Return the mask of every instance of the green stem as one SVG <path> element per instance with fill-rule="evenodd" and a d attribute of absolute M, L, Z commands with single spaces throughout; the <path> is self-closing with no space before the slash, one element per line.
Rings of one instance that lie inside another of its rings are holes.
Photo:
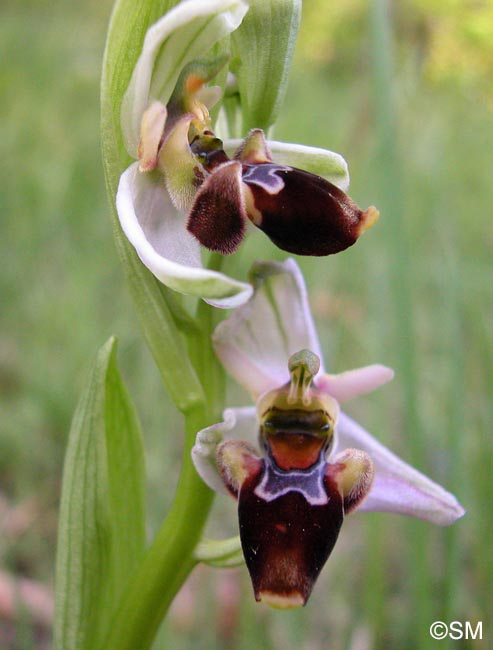
<path fill-rule="evenodd" d="M 104 650 L 147 650 L 151 645 L 160 625 L 177 593 L 196 564 L 194 551 L 199 541 L 212 504 L 213 494 L 197 475 L 191 459 L 191 451 L 197 432 L 218 419 L 224 400 L 224 373 L 215 356 L 211 343 L 211 335 L 216 311 L 209 305 L 201 301 L 198 307 L 197 322 L 201 328 L 188 333 L 190 357 L 203 386 L 207 399 L 186 414 L 186 434 L 181 471 L 173 503 L 167 516 L 130 584 L 111 626 L 111 630 L 103 646 Z"/>
<path fill-rule="evenodd" d="M 145 650 L 150 648 L 159 626 L 176 594 L 184 582 L 196 563 L 193 552 L 199 540 L 213 500 L 213 494 L 205 485 L 196 473 L 191 460 L 190 452 L 197 431 L 210 423 L 206 408 L 199 408 L 190 413 L 186 420 L 186 443 L 184 448 L 182 469 L 171 509 L 131 582 L 121 605 L 112 623 L 110 633 L 103 646 L 104 650 Z"/>

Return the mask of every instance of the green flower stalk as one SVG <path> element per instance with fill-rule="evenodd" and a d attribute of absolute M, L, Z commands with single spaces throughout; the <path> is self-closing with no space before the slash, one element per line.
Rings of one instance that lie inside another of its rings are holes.
<path fill-rule="evenodd" d="M 117 246 L 148 344 L 173 401 L 185 415 L 185 437 L 182 468 L 172 506 L 156 538 L 113 592 L 110 606 L 101 615 L 91 647 L 118 650 L 150 647 L 157 630 L 174 596 L 198 561 L 199 553 L 194 553 L 211 505 L 212 493 L 201 481 L 192 464 L 190 452 L 197 431 L 216 420 L 223 407 L 224 373 L 213 352 L 211 337 L 217 314 L 207 302 L 199 302 L 195 316 L 188 313 L 172 290 L 203 298 L 219 307 L 232 307 L 246 301 L 253 291 L 250 285 L 221 274 L 221 257 L 214 255 L 203 265 L 200 243 L 183 227 L 183 216 L 177 207 L 178 195 L 187 196 L 187 148 L 192 142 L 178 138 L 187 125 L 190 133 L 214 127 L 217 112 L 213 102 L 225 98 L 212 85 L 225 86 L 228 65 L 235 69 L 239 97 L 230 93 L 226 121 L 243 123 L 247 129 L 250 119 L 261 120 L 255 126 L 268 130 L 275 118 L 282 100 L 300 14 L 300 3 L 292 1 L 253 2 L 249 5 L 241 0 L 187 0 L 180 2 L 120 0 L 116 3 L 109 31 L 102 77 L 102 130 L 103 158 L 110 201 L 119 208 L 115 213 L 114 230 Z M 105 596 L 94 587 L 92 618 L 71 620 L 72 613 L 65 605 L 67 593 L 60 593 L 58 648 L 87 648 L 88 633 L 68 636 L 69 627 L 88 630 L 98 616 L 97 601 Z M 252 92 L 251 76 L 240 53 L 250 43 L 248 58 L 263 77 L 273 79 L 268 96 Z M 347 178 L 345 162 L 335 155 L 318 152 L 317 168 L 331 168 L 336 177 Z M 79 581 L 64 581 L 69 592 L 88 590 L 81 576 Z M 174 138 L 162 152 L 164 130 L 174 126 Z M 169 173 L 174 159 L 185 182 Z M 202 74 L 195 86 L 186 70 Z M 96 530 L 106 530 L 99 525 L 99 512 L 93 510 Z M 110 465 L 116 461 L 104 454 L 101 461 Z M 86 402 L 89 421 L 95 406 Z M 264 42 L 274 49 L 265 57 Z M 201 143 L 198 160 L 207 153 Z M 79 449 L 76 432 L 72 448 Z M 90 391 L 100 391 L 91 383 Z M 77 467 L 77 457 L 69 465 Z"/>

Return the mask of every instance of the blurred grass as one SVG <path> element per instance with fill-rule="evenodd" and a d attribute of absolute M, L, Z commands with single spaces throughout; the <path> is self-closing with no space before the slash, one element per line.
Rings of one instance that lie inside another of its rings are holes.
<path fill-rule="evenodd" d="M 434 39 L 416 40 L 416 16 L 427 18 L 426 8 L 409 3 L 395 16 L 399 37 L 389 85 L 375 86 L 370 14 L 365 3 L 352 2 L 333 16 L 339 28 L 327 35 L 327 54 L 298 48 L 286 103 L 275 133 L 277 138 L 332 148 L 347 157 L 352 175 L 351 195 L 363 206 L 373 203 L 382 208 L 381 220 L 355 247 L 331 259 L 302 259 L 325 356 L 334 372 L 379 361 L 399 370 L 393 385 L 348 406 L 348 411 L 394 450 L 455 492 L 469 512 L 455 527 L 444 529 L 379 513 L 350 517 L 307 608 L 300 612 L 275 612 L 254 604 L 244 570 L 224 572 L 200 569 L 180 598 L 155 647 L 210 649 L 429 648 L 428 626 L 436 619 L 483 621 L 484 645 L 463 642 L 453 647 L 487 647 L 491 627 L 493 518 L 490 509 L 493 405 L 492 238 L 493 185 L 490 178 L 493 126 L 488 94 L 481 75 L 441 79 L 428 71 Z M 51 584 L 60 475 L 66 435 L 77 396 L 96 348 L 113 332 L 121 338 L 120 361 L 145 431 L 149 479 L 150 531 L 156 528 L 170 501 L 180 450 L 181 421 L 164 396 L 157 373 L 142 340 L 113 247 L 99 153 L 98 83 L 105 32 L 111 7 L 109 2 L 3 2 L 0 34 L 2 106 L 0 176 L 4 182 L 0 196 L 2 239 L 0 374 L 0 494 L 12 508 L 35 501 L 34 513 L 20 533 L 3 532 L 0 542 L 3 566 L 13 573 Z M 0 648 L 35 648 L 48 641 L 23 615 L 18 626 L 0 622 Z M 257 232 L 228 264 L 239 278 L 252 259 L 284 258 Z M 235 530 L 234 504 L 217 499 L 213 529 L 226 534 Z M 373 32 L 383 69 L 392 62 L 378 35 L 385 23 L 380 15 Z M 300 43 L 308 42 L 314 22 L 308 5 Z M 237 403 L 245 397 L 232 386 L 231 399 Z M 433 54 L 434 69 L 442 69 Z"/>

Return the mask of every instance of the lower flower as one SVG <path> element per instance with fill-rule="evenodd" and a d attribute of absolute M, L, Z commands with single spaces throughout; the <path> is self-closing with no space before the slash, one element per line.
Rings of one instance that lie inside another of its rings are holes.
<path fill-rule="evenodd" d="M 357 509 L 395 512 L 427 520 L 440 525 L 449 525 L 465 513 L 454 496 L 387 450 L 368 433 L 339 410 L 339 402 L 370 391 L 390 380 L 394 374 L 388 368 L 376 365 L 330 376 L 320 368 L 319 344 L 308 307 L 303 280 L 295 263 L 291 260 L 283 264 L 257 265 L 257 288 L 250 302 L 237 310 L 217 328 L 215 336 L 216 350 L 227 369 L 258 398 L 256 408 L 226 409 L 223 422 L 199 431 L 192 453 L 197 471 L 211 488 L 231 494 L 237 499 L 241 544 L 256 598 L 276 607 L 289 608 L 304 605 L 320 572 L 335 544 L 345 515 Z M 306 348 L 295 352 L 300 343 Z M 253 445 L 256 433 L 259 446 Z"/>
<path fill-rule="evenodd" d="M 303 605 L 309 597 L 313 584 L 336 542 L 345 513 L 356 507 L 369 491 L 373 478 L 373 464 L 368 455 L 357 450 L 347 450 L 329 462 L 328 453 L 333 443 L 334 427 L 338 411 L 337 402 L 311 385 L 319 366 L 318 358 L 307 349 L 290 358 L 291 379 L 289 384 L 267 394 L 259 401 L 260 439 L 264 453 L 261 458 L 247 443 L 229 440 L 221 443 L 216 450 L 216 461 L 225 485 L 238 500 L 240 534 L 245 560 L 250 573 L 256 598 L 277 607 L 287 608 Z"/>

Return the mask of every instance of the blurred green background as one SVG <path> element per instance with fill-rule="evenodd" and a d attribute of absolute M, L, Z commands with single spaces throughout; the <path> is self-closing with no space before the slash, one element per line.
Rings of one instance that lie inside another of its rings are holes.
<path fill-rule="evenodd" d="M 348 405 L 347 411 L 399 454 L 456 493 L 469 512 L 448 530 L 386 514 L 351 515 L 307 606 L 303 611 L 277 612 L 255 604 L 245 569 L 229 570 L 198 569 L 179 596 L 156 644 L 156 650 L 255 649 L 349 650 L 431 648 L 428 626 L 435 620 L 483 621 L 483 640 L 441 641 L 441 648 L 492 648 L 493 517 L 491 508 L 493 441 L 492 252 L 493 248 L 491 158 L 493 150 L 493 3 L 489 0 L 408 0 L 390 5 L 380 0 L 307 0 L 288 93 L 275 133 L 277 138 L 335 149 L 348 159 L 352 178 L 351 195 L 364 207 L 373 203 L 381 209 L 381 221 L 354 247 L 332 259 L 300 259 L 327 361 L 334 372 L 379 361 L 397 369 L 393 384 Z M 2 1 L 0 26 L 1 78 L 1 168 L 0 511 L 0 649 L 50 648 L 50 607 L 61 469 L 71 415 L 96 349 L 113 333 L 120 338 L 119 361 L 144 427 L 148 472 L 149 534 L 156 529 L 170 503 L 181 447 L 181 419 L 163 393 L 158 374 L 143 341 L 113 245 L 99 149 L 98 83 L 111 0 Z M 231 273 L 241 278 L 253 259 L 285 258 L 258 232 L 228 264 Z M 209 532 L 217 536 L 236 533 L 234 503 L 218 498 Z M 246 403 L 247 397 L 232 385 L 230 404 Z M 41 601 L 32 605 L 32 589 Z"/>

